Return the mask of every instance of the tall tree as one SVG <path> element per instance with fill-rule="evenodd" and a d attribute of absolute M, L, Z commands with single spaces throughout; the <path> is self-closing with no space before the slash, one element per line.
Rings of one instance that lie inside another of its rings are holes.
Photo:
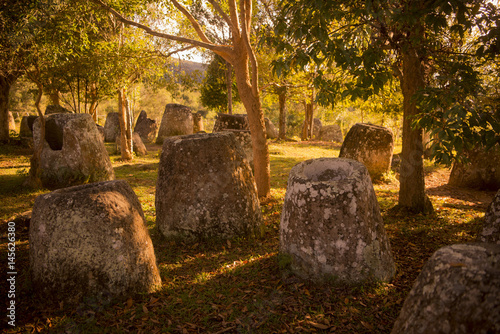
<path fill-rule="evenodd" d="M 318 92 L 318 101 L 323 104 L 332 103 L 343 97 L 364 98 L 379 93 L 386 83 L 394 77 L 399 79 L 404 100 L 403 131 L 403 145 L 400 182 L 399 205 L 416 212 L 432 212 L 432 205 L 426 195 L 423 168 L 422 129 L 413 122 L 421 115 L 416 94 L 423 90 L 436 72 L 431 71 L 431 65 L 436 58 L 444 59 L 458 50 L 452 48 L 452 41 L 463 41 L 465 33 L 471 30 L 475 16 L 481 8 L 482 0 L 428 0 L 388 1 L 374 0 L 361 2 L 342 0 L 319 2 L 311 0 L 288 1 L 282 0 L 282 17 L 276 29 L 276 36 L 285 36 L 286 40 L 280 43 L 280 49 L 292 51 L 294 55 L 277 65 L 277 70 L 286 70 L 292 67 L 304 67 L 312 61 L 318 64 L 325 64 L 332 69 L 339 68 L 349 73 L 349 80 L 330 78 L 326 75 L 328 71 L 319 74 L 315 81 Z"/>
<path fill-rule="evenodd" d="M 12 84 L 23 74 L 22 61 L 24 56 L 28 53 L 33 42 L 29 35 L 24 35 L 23 32 L 27 23 L 27 19 L 37 11 L 37 6 L 36 1 L 12 0 L 1 0 L 0 3 L 0 141 L 4 142 L 9 140 L 9 125 L 8 110 L 9 92 Z"/>
<path fill-rule="evenodd" d="M 231 0 L 223 4 L 215 0 L 209 0 L 205 3 L 205 7 L 213 9 L 216 14 L 220 16 L 230 32 L 231 45 L 222 45 L 210 39 L 200 24 L 187 8 L 176 0 L 169 1 L 188 21 L 196 33 L 198 39 L 161 32 L 141 23 L 128 19 L 110 6 L 101 0 L 91 0 L 109 11 L 123 22 L 129 25 L 137 27 L 154 36 L 207 49 L 216 53 L 233 66 L 239 94 L 247 112 L 251 134 L 254 158 L 254 166 L 255 178 L 259 196 L 268 196 L 270 192 L 270 175 L 269 152 L 265 129 L 264 117 L 261 107 L 259 84 L 259 73 L 257 59 L 251 43 L 253 6 L 252 0 Z"/>

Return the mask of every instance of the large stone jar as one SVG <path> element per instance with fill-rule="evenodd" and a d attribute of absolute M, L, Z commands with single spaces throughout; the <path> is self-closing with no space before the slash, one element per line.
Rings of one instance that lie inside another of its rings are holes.
<path fill-rule="evenodd" d="M 393 134 L 391 130 L 385 127 L 362 123 L 357 123 L 351 127 L 344 140 L 339 155 L 340 158 L 346 158 L 355 160 L 364 164 L 373 180 L 380 179 L 384 173 L 388 172 L 391 164 L 394 147 L 394 143 Z"/>
<path fill-rule="evenodd" d="M 156 141 L 157 144 L 162 144 L 165 138 L 172 136 L 184 135 L 193 134 L 193 117 L 192 113 L 191 108 L 183 105 L 177 104 L 167 104 L 162 118 Z"/>
<path fill-rule="evenodd" d="M 349 284 L 361 283 L 369 280 L 390 281 L 396 272 L 390 247 L 370 177 L 365 167 L 359 162 L 347 159 L 331 158 L 320 158 L 300 163 L 292 168 L 289 177 L 280 226 L 280 251 L 283 256 L 290 258 L 292 271 L 298 275 L 316 281 L 333 280 Z"/>
<path fill-rule="evenodd" d="M 494 333 L 500 333 L 500 245 L 494 244 L 459 244 L 444 247 L 435 252 L 423 268 L 404 303 L 403 307 L 391 333 L 396 334 L 443 333 L 479 333 L 483 334 Z"/>
<path fill-rule="evenodd" d="M 240 145 L 236 142 L 234 134 L 226 132 L 209 134 L 196 134 L 185 136 L 169 137 L 165 139 L 160 160 L 156 193 L 156 222 L 159 229 L 166 237 L 176 235 L 199 238 L 231 238 L 239 236 L 252 236 L 260 233 L 262 219 L 256 186 L 251 169 Z"/>
<path fill-rule="evenodd" d="M 100 134 L 90 114 L 53 114 L 46 117 L 45 137 L 43 141 L 43 147 L 40 158 L 41 175 L 40 176 L 43 186 L 49 189 L 57 189 L 87 183 L 110 180 L 114 179 L 114 173 L 112 165 Z M 36 118 L 33 128 L 35 148 L 40 141 L 40 120 Z"/>
<path fill-rule="evenodd" d="M 33 209 L 29 238 L 30 248 L 30 269 L 34 290 L 39 296 L 67 303 L 75 303 L 91 298 L 104 302 L 142 292 L 152 292 L 160 286 L 161 282 L 152 243 L 145 224 L 144 215 L 139 200 L 126 181 L 117 180 L 96 183 L 57 190 L 37 197 Z"/>

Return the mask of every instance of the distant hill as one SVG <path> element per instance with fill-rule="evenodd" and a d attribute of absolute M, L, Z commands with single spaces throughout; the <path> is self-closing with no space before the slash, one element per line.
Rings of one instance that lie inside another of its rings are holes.
<path fill-rule="evenodd" d="M 177 60 L 173 66 L 174 72 L 175 73 L 191 75 L 195 75 L 199 77 L 199 81 L 200 81 L 204 78 L 207 65 L 197 62 L 186 60 L 181 60 L 183 59 L 179 60 L 181 61 Z"/>

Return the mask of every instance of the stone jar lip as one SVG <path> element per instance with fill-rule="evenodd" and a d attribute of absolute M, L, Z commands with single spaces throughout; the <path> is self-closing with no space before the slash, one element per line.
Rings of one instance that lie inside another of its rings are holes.
<path fill-rule="evenodd" d="M 235 135 L 229 132 L 226 133 L 222 132 L 218 132 L 216 133 L 198 133 L 185 135 L 177 136 L 166 137 L 163 145 L 168 142 L 174 142 L 174 144 L 178 142 L 191 141 L 209 139 L 207 138 L 222 137 L 233 136 Z"/>
<path fill-rule="evenodd" d="M 100 190 L 109 188 L 111 189 L 115 189 L 115 187 L 109 187 L 113 184 L 124 186 L 128 188 L 129 184 L 124 180 L 107 180 L 109 181 L 104 181 L 91 183 L 63 188 L 55 190 L 45 195 L 58 195 L 73 194 L 78 192 L 82 192 L 91 189 L 100 189 Z"/>
<path fill-rule="evenodd" d="M 361 175 L 364 174 L 368 175 L 366 168 L 362 163 L 351 159 L 341 158 L 318 158 L 304 161 L 293 167 L 290 173 L 290 178 L 302 183 L 321 184 L 330 184 L 347 183 L 352 184 L 359 180 Z"/>

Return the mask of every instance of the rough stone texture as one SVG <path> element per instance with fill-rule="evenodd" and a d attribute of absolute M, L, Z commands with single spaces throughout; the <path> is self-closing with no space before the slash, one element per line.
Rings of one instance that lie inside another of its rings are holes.
<path fill-rule="evenodd" d="M 494 198 L 492 202 L 489 206 L 484 217 L 484 220 L 481 232 L 480 232 L 477 240 L 478 242 L 493 243 L 500 244 L 500 191 L 498 191 Z"/>
<path fill-rule="evenodd" d="M 142 110 L 139 115 L 134 128 L 134 132 L 137 132 L 141 138 L 143 143 L 149 143 L 154 142 L 158 131 L 158 124 L 156 120 L 151 119 L 147 117 L 146 111 Z"/>
<path fill-rule="evenodd" d="M 157 144 L 162 144 L 165 138 L 172 136 L 184 135 L 193 134 L 193 118 L 191 108 L 183 105 L 177 104 L 167 104 L 164 112 L 156 141 Z"/>
<path fill-rule="evenodd" d="M 96 126 L 99 132 L 100 136 L 103 142 L 105 139 L 105 134 L 104 127 L 98 124 L 96 124 Z"/>
<path fill-rule="evenodd" d="M 224 130 L 224 132 L 234 133 L 236 141 L 240 144 L 240 145 L 250 166 L 253 168 L 253 147 L 252 145 L 251 134 L 249 130 Z"/>
<path fill-rule="evenodd" d="M 333 279 L 348 284 L 356 284 L 372 279 L 384 281 L 390 281 L 396 272 L 390 247 L 371 180 L 365 167 L 360 163 L 354 160 L 334 158 L 321 158 L 303 162 L 293 167 L 289 176 L 280 227 L 280 250 L 282 254 L 288 254 L 291 258 L 291 270 L 299 276 L 316 281 Z"/>
<path fill-rule="evenodd" d="M 497 145 L 488 151 L 477 149 L 465 153 L 470 162 L 464 163 L 466 164 L 456 163 L 453 166 L 448 183 L 450 185 L 460 187 L 487 190 L 496 190 L 500 189 L 500 147 Z"/>
<path fill-rule="evenodd" d="M 404 304 L 400 314 L 392 330 L 392 334 L 435 333 L 472 333 L 477 334 L 500 333 L 500 245 L 490 244 L 459 244 L 441 248 L 434 254 L 424 266 Z"/>
<path fill-rule="evenodd" d="M 276 139 L 278 136 L 278 131 L 274 125 L 269 118 L 265 118 L 265 122 L 266 134 L 268 139 Z"/>
<path fill-rule="evenodd" d="M 20 137 L 33 137 L 33 125 L 38 116 L 23 116 L 21 121 L 20 128 Z"/>
<path fill-rule="evenodd" d="M 199 238 L 231 238 L 239 236 L 250 236 L 260 234 L 262 221 L 261 212 L 256 187 L 251 169 L 233 133 L 223 132 L 208 134 L 198 134 L 166 138 L 163 144 L 159 167 L 156 191 L 156 223 L 160 231 L 166 236 L 178 235 Z"/>
<path fill-rule="evenodd" d="M 205 131 L 204 127 L 203 118 L 201 114 L 197 113 L 192 113 L 193 121 L 193 133 L 203 132 Z"/>
<path fill-rule="evenodd" d="M 128 183 L 122 180 L 116 180 L 62 189 L 36 197 L 33 209 L 29 238 L 30 250 L 30 268 L 34 291 L 41 296 L 67 303 L 78 302 L 85 298 L 96 298 L 101 301 L 107 301 L 141 292 L 151 292 L 161 285 L 161 280 L 157 266 L 152 243 L 146 227 L 140 202 Z"/>
<path fill-rule="evenodd" d="M 15 120 L 13 115 L 12 112 L 9 111 L 8 114 L 9 130 L 12 131 L 17 131 L 17 128 Z"/>
<path fill-rule="evenodd" d="M 45 114 L 46 116 L 49 115 L 59 113 L 71 113 L 73 112 L 59 105 L 48 105 L 46 108 Z"/>
<path fill-rule="evenodd" d="M 248 117 L 244 114 L 234 114 L 234 115 L 219 113 L 217 116 L 213 129 L 213 132 L 218 132 L 228 130 L 249 130 Z"/>
<path fill-rule="evenodd" d="M 46 133 L 40 162 L 42 171 L 41 180 L 44 187 L 51 189 L 62 188 L 87 183 L 110 180 L 114 179 L 114 171 L 107 152 L 98 130 L 90 114 L 54 114 L 46 117 Z M 36 148 L 40 140 L 40 123 L 37 118 L 33 127 L 34 138 L 34 144 Z"/>
<path fill-rule="evenodd" d="M 104 127 L 104 134 L 105 138 L 104 141 L 107 142 L 114 142 L 116 141 L 116 137 L 120 136 L 121 131 L 120 126 L 119 113 L 117 112 L 111 112 L 107 115 Z"/>
<path fill-rule="evenodd" d="M 391 164 L 394 147 L 393 132 L 389 129 L 384 127 L 362 123 L 357 123 L 350 129 L 345 138 L 340 151 L 339 157 L 356 160 L 363 163 L 367 168 L 373 180 L 377 180 L 385 173 L 389 171 Z"/>
<path fill-rule="evenodd" d="M 147 155 L 147 151 L 146 147 L 142 141 L 141 137 L 138 133 L 134 132 L 132 137 L 133 149 L 137 156 L 142 156 Z M 116 141 L 116 145 L 115 149 L 117 154 L 121 154 L 121 137 L 117 135 Z"/>
<path fill-rule="evenodd" d="M 330 141 L 342 143 L 343 141 L 343 137 L 341 129 L 339 125 L 335 124 L 336 125 L 332 125 L 322 126 L 320 132 L 319 139 L 323 141 Z"/>

